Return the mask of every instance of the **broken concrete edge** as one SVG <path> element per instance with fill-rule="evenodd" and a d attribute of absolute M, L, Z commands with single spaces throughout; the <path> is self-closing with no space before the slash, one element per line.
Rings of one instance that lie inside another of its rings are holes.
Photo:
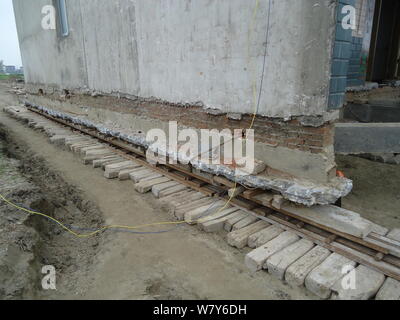
<path fill-rule="evenodd" d="M 357 92 L 368 91 L 379 88 L 379 84 L 375 82 L 368 82 L 364 84 L 366 85 L 355 86 L 349 87 L 346 88 L 346 92 Z"/>
<path fill-rule="evenodd" d="M 293 202 L 307 206 L 312 206 L 317 204 L 324 205 L 335 203 L 339 199 L 349 194 L 353 186 L 352 181 L 346 178 L 336 177 L 331 180 L 329 184 L 319 184 L 311 181 L 295 179 L 291 180 L 279 177 L 268 176 L 264 174 L 256 175 L 238 175 L 236 170 L 223 165 L 209 164 L 193 159 L 189 159 L 185 154 L 174 154 L 170 153 L 169 155 L 181 161 L 185 160 L 191 164 L 194 168 L 211 174 L 223 176 L 230 180 L 251 188 L 259 188 L 265 190 L 272 190 L 278 192 L 286 199 Z M 97 130 L 101 133 L 118 138 L 132 144 L 141 146 L 151 150 L 151 144 L 147 141 L 144 133 L 137 133 L 112 130 L 106 127 L 101 124 L 97 124 L 77 116 L 73 116 L 25 101 L 24 102 L 25 106 L 31 107 L 57 118 L 65 120 Z"/>

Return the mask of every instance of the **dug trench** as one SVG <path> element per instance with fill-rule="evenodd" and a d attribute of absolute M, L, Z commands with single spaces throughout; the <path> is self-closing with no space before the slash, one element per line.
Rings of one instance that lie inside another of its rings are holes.
<path fill-rule="evenodd" d="M 42 217 L 28 213 L 2 202 L 0 219 L 2 229 L 0 247 L 2 253 L 0 257 L 0 299 L 27 299 L 56 298 L 64 296 L 69 292 L 75 292 L 87 288 L 87 282 L 80 281 L 81 278 L 88 278 L 90 267 L 101 243 L 106 237 L 95 236 L 84 240 L 74 237 L 70 237 L 58 226 Z M 24 208 L 42 213 L 68 224 L 74 224 L 90 226 L 100 226 L 103 222 L 102 215 L 96 206 L 82 197 L 82 192 L 75 187 L 65 182 L 59 174 L 49 169 L 42 157 L 35 155 L 25 144 L 17 144 L 13 141 L 9 132 L 4 126 L 0 125 L 1 169 L 1 192 L 6 198 Z M 46 282 L 42 287 L 42 278 L 46 276 L 43 266 L 53 266 L 56 271 L 55 291 L 47 290 Z"/>
<path fill-rule="evenodd" d="M 193 227 L 184 225 L 170 232 L 159 234 L 137 234 L 109 231 L 90 238 L 78 238 L 62 229 L 56 224 L 43 217 L 27 215 L 1 202 L 1 217 L 12 214 L 12 219 L 5 218 L 2 235 L 2 247 L 14 246 L 12 257 L 7 263 L 8 271 L 0 276 L 6 278 L 1 293 L 4 298 L 74 299 L 316 299 L 303 288 L 291 287 L 265 272 L 250 274 L 243 261 L 247 251 L 234 249 L 225 242 L 226 234 L 206 234 Z M 26 190 L 11 186 L 7 195 L 13 203 L 50 215 L 66 224 L 87 228 L 96 228 L 106 224 L 138 225 L 162 221 L 171 221 L 171 217 L 150 194 L 143 195 L 136 193 L 131 182 L 112 181 L 104 179 L 101 172 L 85 166 L 69 152 L 60 149 L 49 143 L 43 134 L 36 132 L 0 112 L 0 127 L 5 154 L 17 160 L 10 160 L 15 171 L 29 186 Z M 40 272 L 44 265 L 54 265 L 56 272 L 56 290 L 44 290 L 40 284 L 44 275 Z M 155 232 L 171 229 L 169 225 L 139 230 L 145 232 Z M 19 235 L 13 236 L 11 231 L 15 228 L 20 228 Z"/>

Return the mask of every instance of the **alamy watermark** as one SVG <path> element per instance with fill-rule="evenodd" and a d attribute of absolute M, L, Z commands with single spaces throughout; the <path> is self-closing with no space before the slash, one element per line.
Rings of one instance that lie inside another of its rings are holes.
<path fill-rule="evenodd" d="M 56 25 L 56 8 L 52 5 L 49 4 L 42 7 L 41 14 L 42 12 L 42 18 L 41 25 L 44 30 L 56 30 L 57 26 Z M 356 8 L 351 5 L 345 5 L 341 10 L 341 14 L 344 15 L 341 22 L 342 28 L 346 30 L 350 29 L 352 30 L 356 30 Z"/>
<path fill-rule="evenodd" d="M 41 272 L 42 274 L 46 274 L 45 275 L 42 279 L 41 283 L 42 287 L 42 289 L 47 290 L 56 290 L 56 270 L 54 266 L 52 265 L 46 265 L 42 267 Z"/>
<path fill-rule="evenodd" d="M 201 162 L 206 165 L 224 165 L 229 167 L 233 170 L 235 175 L 245 175 L 253 172 L 255 166 L 254 155 L 254 129 L 224 129 L 220 131 L 216 129 L 203 129 L 197 130 L 192 128 L 178 129 L 177 121 L 169 121 L 168 134 L 163 129 L 152 129 L 147 132 L 146 140 L 150 145 L 146 153 L 147 161 L 162 164 L 174 164 L 178 163 L 185 164 Z"/>

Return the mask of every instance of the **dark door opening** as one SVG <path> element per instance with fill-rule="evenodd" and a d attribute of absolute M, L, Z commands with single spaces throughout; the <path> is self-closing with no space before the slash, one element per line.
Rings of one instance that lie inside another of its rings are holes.
<path fill-rule="evenodd" d="M 367 81 L 382 82 L 388 80 L 400 79 L 400 0 L 376 0 L 374 20 L 369 58 L 367 73 Z"/>

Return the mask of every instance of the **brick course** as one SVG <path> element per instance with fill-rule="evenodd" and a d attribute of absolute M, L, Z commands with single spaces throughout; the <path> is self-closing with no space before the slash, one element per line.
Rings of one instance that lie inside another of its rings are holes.
<path fill-rule="evenodd" d="M 194 106 L 181 106 L 174 104 L 161 102 L 135 101 L 128 99 L 105 96 L 99 97 L 93 97 L 77 94 L 71 96 L 68 100 L 70 103 L 87 106 L 91 108 L 104 108 L 113 111 L 130 114 L 135 114 L 135 116 L 150 119 L 156 119 L 162 121 L 177 121 L 179 125 L 191 127 L 199 129 L 216 129 L 221 130 L 225 128 L 233 130 L 238 129 L 246 130 L 251 126 L 253 115 L 243 115 L 241 120 L 232 120 L 228 118 L 226 114 L 216 115 L 210 115 L 203 108 Z M 327 123 L 320 127 L 307 127 L 302 125 L 299 120 L 295 119 L 288 121 L 284 121 L 280 119 L 257 116 L 254 121 L 253 125 L 255 140 L 257 142 L 264 143 L 272 147 L 281 147 L 314 153 L 320 153 L 324 152 L 324 148 L 332 145 L 334 133 L 333 124 Z M 49 94 L 46 96 L 54 100 L 65 101 L 57 93 Z"/>

